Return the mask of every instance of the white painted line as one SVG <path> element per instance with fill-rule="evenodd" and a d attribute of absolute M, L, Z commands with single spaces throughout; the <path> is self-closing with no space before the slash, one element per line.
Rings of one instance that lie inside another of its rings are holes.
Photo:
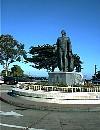
<path fill-rule="evenodd" d="M 0 111 L 0 115 L 9 116 L 24 116 L 20 114 L 12 111 L 10 112 L 8 112 Z"/>
<path fill-rule="evenodd" d="M 27 127 L 20 126 L 12 125 L 11 125 L 0 123 L 1 126 L 10 127 L 15 128 L 19 128 L 20 130 L 20 128 L 24 130 L 26 130 Z M 38 129 L 32 128 L 28 128 L 28 130 L 45 130 L 43 129 Z"/>
<path fill-rule="evenodd" d="M 21 128 L 25 129 L 26 127 L 21 126 L 11 125 L 0 123 L 1 126 L 9 127 L 16 128 Z"/>

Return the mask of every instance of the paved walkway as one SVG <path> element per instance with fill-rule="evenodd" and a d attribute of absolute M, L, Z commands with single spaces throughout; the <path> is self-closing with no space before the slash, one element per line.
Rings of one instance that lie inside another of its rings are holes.
<path fill-rule="evenodd" d="M 25 108 L 30 109 L 46 110 L 57 111 L 92 111 L 96 110 L 100 111 L 100 104 L 87 104 L 89 105 L 85 104 L 65 104 L 61 105 L 63 104 L 48 103 L 40 102 L 30 101 L 20 97 L 21 96 L 14 96 L 16 97 L 8 95 L 7 92 L 1 92 L 0 99 L 1 100 L 12 105 L 15 105 L 16 106 Z"/>

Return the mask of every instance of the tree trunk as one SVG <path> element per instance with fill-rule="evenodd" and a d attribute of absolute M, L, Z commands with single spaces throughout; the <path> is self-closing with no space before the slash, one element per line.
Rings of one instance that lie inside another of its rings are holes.
<path fill-rule="evenodd" d="M 6 61 L 5 72 L 6 72 L 6 76 L 8 76 L 8 61 Z"/>

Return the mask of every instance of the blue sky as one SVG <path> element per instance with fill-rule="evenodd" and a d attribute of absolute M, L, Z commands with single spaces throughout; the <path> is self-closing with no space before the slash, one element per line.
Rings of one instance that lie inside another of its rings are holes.
<path fill-rule="evenodd" d="M 96 64 L 99 71 L 100 69 L 100 57 L 99 59 L 100 47 L 100 0 L 1 0 L 1 34 L 9 34 L 13 35 L 14 38 L 25 45 L 25 49 L 28 51 L 31 46 L 41 44 L 55 44 L 57 39 L 60 35 L 60 33 L 62 29 L 66 30 L 67 36 L 69 36 L 71 40 L 72 44 L 73 53 L 78 54 L 83 62 L 83 68 L 82 73 L 88 77 L 92 77 L 90 76 L 94 74 L 94 64 Z M 46 70 L 39 70 L 34 69 L 27 64 L 26 65 L 18 63 L 26 73 L 31 75 L 36 76 L 40 75 L 47 76 L 47 74 Z M 2 69 L 1 65 L 0 68 Z"/>

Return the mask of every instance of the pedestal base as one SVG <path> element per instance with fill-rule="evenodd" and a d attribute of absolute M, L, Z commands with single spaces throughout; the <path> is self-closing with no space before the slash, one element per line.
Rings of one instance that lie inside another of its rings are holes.
<path fill-rule="evenodd" d="M 48 81 L 50 85 L 51 85 L 55 84 L 60 83 L 68 85 L 73 85 L 82 84 L 83 77 L 80 73 L 74 72 L 50 72 L 48 73 L 49 75 Z"/>

